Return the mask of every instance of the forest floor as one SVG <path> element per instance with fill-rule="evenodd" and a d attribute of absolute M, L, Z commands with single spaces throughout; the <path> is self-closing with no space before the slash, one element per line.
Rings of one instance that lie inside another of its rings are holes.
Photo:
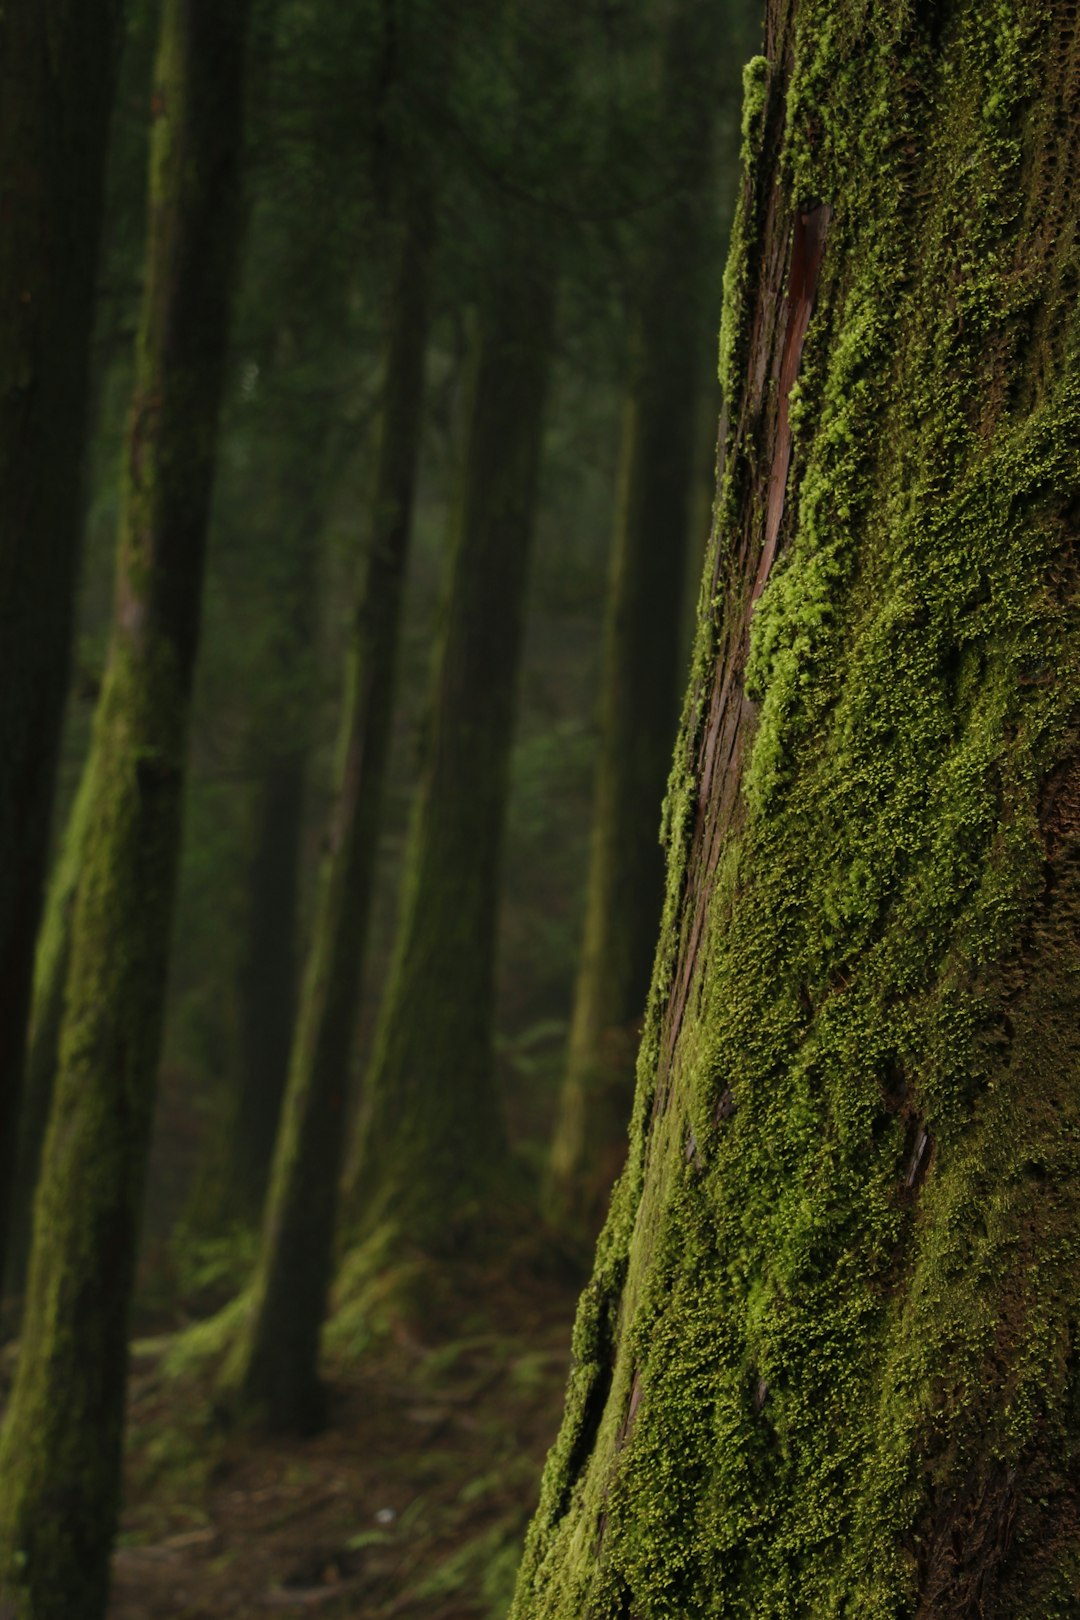
<path fill-rule="evenodd" d="M 340 1359 L 329 1367 L 330 1423 L 312 1440 L 256 1440 L 216 1428 L 197 1385 L 169 1374 L 168 1339 L 137 1345 L 132 1371 L 125 1512 L 115 1559 L 110 1620 L 235 1620 L 274 1613 L 388 1620 L 501 1620 L 507 1611 L 525 1527 L 537 1498 L 542 1461 L 556 1433 L 562 1406 L 576 1287 L 569 1279 L 519 1280 L 489 1301 L 485 1325 L 462 1320 L 462 1337 L 431 1349 L 406 1333 L 355 1361 Z"/>

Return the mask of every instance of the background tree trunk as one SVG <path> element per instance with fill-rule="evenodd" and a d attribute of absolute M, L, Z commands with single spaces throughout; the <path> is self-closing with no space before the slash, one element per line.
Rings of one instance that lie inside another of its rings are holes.
<path fill-rule="evenodd" d="M 645 265 L 624 418 L 603 663 L 600 729 L 582 952 L 576 984 L 565 1075 L 552 1149 L 547 1202 L 552 1214 L 595 1235 L 624 1153 L 638 1036 L 647 994 L 663 895 L 663 858 L 657 834 L 678 716 L 682 611 L 694 492 L 697 414 L 710 355 L 703 297 L 718 244 L 710 210 L 717 202 L 716 123 L 723 109 L 724 82 L 716 67 L 726 54 L 734 58 L 734 21 L 726 9 L 687 0 L 672 13 L 665 66 L 664 117 L 672 194 L 651 234 L 652 262 Z M 728 72 L 733 97 L 737 69 Z"/>
<path fill-rule="evenodd" d="M 89 353 L 107 138 L 122 14 L 119 0 L 10 8 L 0 21 L 0 146 L 5 170 L 0 185 L 0 596 L 5 608 L 0 645 L 0 1208 L 0 1268 L 2 1274 L 31 983 L 63 703 L 66 697 L 81 496 L 80 470 L 85 432 Z"/>
<path fill-rule="evenodd" d="M 363 1235 L 388 1222 L 396 1245 L 438 1251 L 453 1247 L 475 1224 L 479 1205 L 506 1166 L 506 1141 L 493 1073 L 492 1027 L 499 868 L 529 549 L 533 522 L 553 328 L 554 276 L 535 237 L 517 220 L 504 230 L 498 277 L 492 277 L 479 315 L 469 388 L 461 487 L 453 531 L 442 637 L 436 656 L 422 779 L 406 854 L 398 930 L 363 1099 L 353 1207 Z"/>
<path fill-rule="evenodd" d="M 721 351 L 725 396 L 724 459 L 694 667 L 668 810 L 669 886 L 641 1056 L 631 1149 L 579 1314 L 564 1428 L 549 1462 L 513 1608 L 514 1617 L 703 1614 L 1029 1617 L 1073 1612 L 1080 1580 L 1076 1341 L 1080 1322 L 1080 591 L 1077 570 L 1080 400 L 1076 162 L 1080 136 L 1080 29 L 1072 5 L 864 6 L 856 0 L 770 0 L 766 61 L 751 64 L 744 124 L 748 169 L 727 280 Z"/>
<path fill-rule="evenodd" d="M 248 880 L 249 900 L 247 946 L 240 987 L 240 1072 L 236 1111 L 229 1128 L 229 1200 L 236 1215 L 246 1221 L 258 1220 L 263 1206 L 286 1081 L 295 1014 L 300 943 L 299 912 L 299 864 L 304 828 L 306 753 L 295 749 L 270 760 L 256 789 L 253 845 Z"/>
<path fill-rule="evenodd" d="M 35 960 L 17 1159 L 12 1183 L 11 1230 L 5 1275 L 5 1293 L 19 1294 L 25 1285 L 32 1232 L 32 1209 L 54 1090 L 64 1009 L 64 994 L 70 960 L 73 911 L 89 828 L 96 803 L 92 753 L 85 762 L 62 842 L 47 883 Z"/>
<path fill-rule="evenodd" d="M 276 428 L 266 448 L 276 464 L 262 472 L 272 479 L 275 495 L 268 508 L 278 532 L 267 540 L 277 551 L 272 607 L 275 629 L 253 737 L 261 767 L 255 791 L 254 826 L 248 878 L 247 944 L 239 988 L 239 1070 L 236 1097 L 228 1119 L 213 1204 L 219 1219 L 258 1224 L 263 1212 L 287 1079 L 302 969 L 301 858 L 304 839 L 308 739 L 315 696 L 313 674 L 321 542 L 334 487 L 330 447 L 339 437 L 335 398 L 326 388 L 314 398 L 289 384 L 289 357 L 318 353 L 324 341 L 339 341 L 345 318 L 345 267 L 330 265 L 329 271 L 298 278 L 292 294 L 308 311 L 307 333 L 281 333 L 280 375 L 268 384 L 277 394 L 269 412 Z M 312 271 L 306 242 L 302 264 Z"/>
<path fill-rule="evenodd" d="M 432 236 L 431 198 L 426 192 L 412 197 L 400 233 L 399 253 L 390 295 L 384 387 L 376 460 L 370 548 L 356 613 L 339 737 L 337 806 L 323 867 L 291 1058 L 252 1300 L 240 1337 L 223 1371 L 223 1389 L 243 1412 L 274 1429 L 309 1430 L 323 1420 L 317 1357 L 332 1265 L 344 1140 L 345 1109 L 364 949 L 370 911 L 393 709 L 397 645 L 420 440 L 429 313 Z"/>
<path fill-rule="evenodd" d="M 95 725 L 94 805 L 76 897 L 59 1074 L 37 1199 L 27 1304 L 17 1374 L 0 1442 L 0 1554 L 3 1583 L 16 1592 L 24 1620 L 99 1620 L 105 1610 L 120 1474 L 129 1304 L 159 1045 L 179 837 L 187 712 L 198 632 L 203 559 L 239 213 L 238 182 L 247 6 L 240 0 L 165 0 L 158 57 L 151 167 L 147 273 L 127 448 L 127 481 L 119 542 L 115 619 L 108 669 Z"/>
<path fill-rule="evenodd" d="M 131 390 L 132 350 L 144 253 L 149 102 L 157 30 L 152 6 L 143 1 L 123 9 L 125 21 L 109 135 L 102 208 L 104 228 L 97 266 L 97 312 L 90 343 L 91 357 L 84 431 L 85 451 L 79 514 L 80 554 L 89 551 L 82 566 L 94 571 L 95 509 L 104 485 L 114 486 Z M 86 759 L 61 831 L 54 827 L 53 850 L 37 934 L 11 1202 L 9 1206 L 10 1238 L 4 1253 L 4 1290 L 7 1295 L 22 1293 L 28 1261 L 33 1197 L 52 1096 L 70 941 L 71 915 L 91 794 Z M 100 683 L 95 669 L 76 668 L 67 699 L 67 724 Z M 105 523 L 105 555 L 115 555 L 115 535 Z M 63 749 L 59 781 L 63 780 Z"/>

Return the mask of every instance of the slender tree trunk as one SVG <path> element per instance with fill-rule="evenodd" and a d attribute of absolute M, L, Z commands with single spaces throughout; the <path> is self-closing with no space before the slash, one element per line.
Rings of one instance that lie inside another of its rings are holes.
<path fill-rule="evenodd" d="M 579 1314 L 564 1428 L 550 1459 L 513 1609 L 515 1620 L 612 1615 L 975 1617 L 1016 1620 L 1075 1613 L 1080 1580 L 1077 1367 L 1080 1297 L 1080 320 L 1077 311 L 1080 24 L 1072 4 L 936 5 L 770 0 L 765 61 L 751 64 L 745 122 L 748 170 L 728 276 L 722 339 L 725 456 L 695 662 L 668 810 L 669 885 L 638 1075 L 632 1146 Z"/>
<path fill-rule="evenodd" d="M 264 450 L 275 457 L 269 513 L 278 532 L 265 538 L 280 560 L 273 579 L 275 634 L 253 737 L 260 760 L 248 881 L 247 949 L 240 980 L 240 1043 L 238 1084 L 219 1163 L 209 1173 L 219 1183 L 213 1199 L 216 1226 L 229 1217 L 256 1224 L 263 1212 L 287 1077 L 298 1002 L 301 965 L 301 858 L 304 835 L 309 723 L 313 693 L 309 672 L 315 631 L 319 544 L 332 489 L 327 446 L 336 436 L 335 403 L 327 394 L 315 399 L 295 395 L 290 383 L 289 357 L 311 346 L 311 329 L 279 344 L 286 352 L 270 385 L 276 396 L 269 412 L 274 426 Z M 310 328 L 337 333 L 344 318 L 342 286 L 334 286 L 308 304 Z M 310 282 L 294 296 L 310 298 L 317 283 Z"/>
<path fill-rule="evenodd" d="M 126 7 L 126 30 L 115 94 L 116 114 L 111 120 L 103 209 L 105 228 L 98 269 L 112 312 L 107 321 L 98 313 L 93 331 L 86 417 L 86 456 L 79 520 L 83 548 L 91 538 L 93 508 L 104 482 L 113 488 L 125 421 L 134 344 L 124 341 L 123 330 L 135 323 L 144 247 L 148 124 L 146 113 L 156 40 L 151 6 L 141 3 Z M 11 1232 L 4 1259 L 4 1291 L 12 1295 L 23 1291 L 29 1251 L 33 1197 L 52 1096 L 70 941 L 71 917 L 90 797 L 87 759 L 48 874 L 36 944 L 23 1078 L 23 1091 L 9 1213 Z"/>
<path fill-rule="evenodd" d="M 48 881 L 36 952 L 24 1084 L 24 1096 L 13 1185 L 10 1238 L 4 1290 L 11 1295 L 20 1293 L 25 1285 L 31 1240 L 33 1203 L 54 1090 L 64 1006 L 64 993 L 69 965 L 74 904 L 95 800 L 92 753 L 85 762 L 61 847 Z"/>
<path fill-rule="evenodd" d="M 26 1620 L 99 1620 L 104 1613 L 119 1488 L 129 1305 L 160 1034 L 179 835 L 186 724 L 199 621 L 202 570 L 239 207 L 238 182 L 246 5 L 237 0 L 165 0 L 159 48 L 151 161 L 147 276 L 126 455 L 126 485 L 119 540 L 115 621 L 105 684 L 95 724 L 94 802 L 75 907 L 58 1080 L 37 1198 L 27 1304 L 16 1379 L 0 1441 L 0 1572 Z"/>
<path fill-rule="evenodd" d="M 380 1014 L 363 1110 L 354 1190 L 361 1236 L 386 1226 L 398 1248 L 444 1252 L 476 1236 L 480 1210 L 506 1170 L 506 1143 L 492 1060 L 493 983 L 499 873 L 528 559 L 535 504 L 554 313 L 554 279 L 540 247 L 519 225 L 509 232 L 480 315 L 471 381 L 461 486 L 455 516 L 442 637 L 436 660 L 425 764 L 406 855 L 397 943 Z"/>
<path fill-rule="evenodd" d="M 344 1110 L 374 874 L 393 709 L 398 635 L 419 448 L 429 314 L 432 231 L 430 198 L 415 197 L 402 227 L 390 302 L 369 556 L 356 612 L 339 736 L 337 804 L 324 864 L 301 998 L 251 1305 L 241 1335 L 223 1371 L 223 1392 L 243 1414 L 272 1428 L 303 1431 L 317 1426 L 323 1414 L 317 1355 L 331 1274 L 344 1134 Z"/>
<path fill-rule="evenodd" d="M 0 374 L 0 594 L 5 608 L 0 643 L 0 1174 L 0 1268 L 2 1273 L 29 1001 L 63 702 L 66 694 L 77 547 L 94 281 L 98 254 L 105 156 L 122 12 L 119 0 L 51 6 L 8 6 L 0 20 Z"/>
<path fill-rule="evenodd" d="M 264 1202 L 287 1074 L 297 998 L 300 856 L 303 839 L 307 753 L 297 748 L 271 758 L 256 791 L 255 838 L 248 875 L 248 945 L 241 983 L 240 1075 L 235 1118 L 231 1121 L 228 1166 L 229 1202 L 244 1221 L 258 1220 Z"/>
<path fill-rule="evenodd" d="M 665 68 L 664 127 L 681 185 L 651 226 L 656 241 L 644 273 L 623 429 L 603 664 L 599 755 L 595 782 L 584 936 L 575 993 L 565 1076 L 553 1142 L 547 1200 L 552 1216 L 596 1233 L 623 1155 L 632 1099 L 634 1063 L 651 970 L 663 892 L 663 859 L 657 832 L 678 717 L 682 612 L 694 493 L 697 413 L 709 350 L 703 306 L 713 232 L 707 211 L 716 205 L 715 127 L 723 100 L 715 65 L 732 46 L 726 13 L 684 0 L 672 17 Z"/>

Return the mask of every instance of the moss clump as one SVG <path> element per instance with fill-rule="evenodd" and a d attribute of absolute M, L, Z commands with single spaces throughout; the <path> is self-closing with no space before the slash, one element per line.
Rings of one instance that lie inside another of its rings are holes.
<path fill-rule="evenodd" d="M 794 450 L 780 560 L 754 614 L 746 684 L 760 707 L 744 770 L 742 810 L 707 868 L 695 797 L 717 649 L 740 656 L 723 614 L 745 611 L 745 592 L 708 600 L 669 801 L 669 897 L 642 1060 L 630 1160 L 581 1310 L 564 1430 L 552 1454 L 516 1597 L 514 1616 L 765 1616 L 1074 1615 L 1080 1430 L 1072 1349 L 1080 1324 L 1080 776 L 1076 769 L 1080 679 L 1075 513 L 1080 490 L 1080 329 L 1075 310 L 1078 210 L 1054 129 L 1075 97 L 1074 36 L 1062 10 L 1023 3 L 949 6 L 932 26 L 903 5 L 872 8 L 809 0 L 776 30 L 777 113 L 768 100 L 762 154 L 777 116 L 785 134 L 772 171 L 752 173 L 743 198 L 747 221 L 777 180 L 793 208 L 833 203 L 823 274 L 792 413 Z M 707 579 L 722 577 L 767 439 L 760 419 L 731 429 Z M 757 282 L 740 269 L 728 351 L 744 370 Z M 750 501 L 748 520 L 760 536 L 765 503 Z M 704 925 L 695 944 L 690 921 L 704 895 Z M 695 949 L 686 1001 L 676 993 Z"/>
<path fill-rule="evenodd" d="M 726 411 L 731 419 L 736 398 L 741 356 L 737 349 L 740 333 L 744 332 L 743 311 L 752 268 L 751 258 L 753 243 L 751 188 L 744 185 L 738 199 L 724 278 L 723 310 L 720 328 L 718 372 Z M 765 56 L 756 56 L 746 64 L 743 74 L 743 98 L 741 159 L 745 175 L 751 174 L 757 161 L 764 133 L 769 74 L 769 66 Z"/>

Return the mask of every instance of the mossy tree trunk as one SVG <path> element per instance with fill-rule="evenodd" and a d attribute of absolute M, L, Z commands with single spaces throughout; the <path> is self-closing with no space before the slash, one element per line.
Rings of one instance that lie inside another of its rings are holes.
<path fill-rule="evenodd" d="M 61 720 L 66 689 L 81 498 L 80 474 L 87 404 L 89 350 L 108 127 L 123 9 L 118 0 L 53 5 L 8 7 L 0 19 L 0 354 L 0 592 L 5 622 L 0 639 L 0 1210 L 0 1273 L 3 1263 L 28 1011 Z"/>
<path fill-rule="evenodd" d="M 92 752 L 85 763 L 63 837 L 47 883 L 34 965 L 30 1016 L 25 1058 L 24 1092 L 12 1186 L 10 1234 L 4 1280 L 6 1293 L 19 1294 L 25 1285 L 31 1238 L 33 1203 L 54 1090 L 64 1006 L 64 991 L 69 967 L 73 909 L 95 797 Z"/>
<path fill-rule="evenodd" d="M 274 490 L 266 509 L 275 531 L 263 537 L 274 553 L 271 664 L 265 671 L 253 735 L 261 766 L 256 784 L 248 888 L 247 946 L 240 977 L 239 1073 L 220 1164 L 214 1216 L 256 1225 L 263 1212 L 288 1072 L 302 969 L 301 912 L 301 858 L 304 839 L 308 747 L 312 703 L 320 545 L 333 487 L 328 446 L 337 439 L 336 400 L 327 386 L 315 393 L 303 388 L 327 332 L 339 333 L 344 319 L 344 286 L 321 287 L 315 270 L 303 290 L 298 280 L 292 291 L 309 313 L 303 330 L 281 332 L 269 387 L 275 394 L 268 411 L 270 435 L 263 449 L 275 462 L 262 470 Z"/>
<path fill-rule="evenodd" d="M 119 1490 L 129 1307 L 161 1025 L 179 835 L 187 713 L 198 631 L 203 559 L 239 211 L 238 180 L 247 8 L 243 0 L 166 0 L 162 16 L 154 104 L 147 269 L 127 444 L 113 636 L 95 727 L 94 799 L 76 898 L 57 1084 L 36 1204 L 28 1292 L 17 1374 L 0 1441 L 0 1578 L 27 1620 L 99 1620 L 104 1613 Z"/>
<path fill-rule="evenodd" d="M 723 317 L 724 457 L 696 654 L 669 804 L 667 897 L 641 1055 L 630 1152 L 579 1313 L 564 1427 L 549 1462 L 513 1608 L 514 1620 L 611 1615 L 962 1617 L 1073 1615 L 1080 1583 L 1080 1365 L 1080 318 L 1077 313 L 1080 120 L 1080 21 L 1072 4 L 863 5 L 860 0 L 769 0 L 766 52 L 748 71 L 745 178 Z"/>
<path fill-rule="evenodd" d="M 125 25 L 110 130 L 103 205 L 104 237 L 99 255 L 98 283 L 104 282 L 94 323 L 86 416 L 86 448 L 79 517 L 80 551 L 95 540 L 95 511 L 104 488 L 114 489 L 129 396 L 133 345 L 126 334 L 136 319 L 145 235 L 146 180 L 149 122 L 146 113 L 156 40 L 156 8 L 146 0 L 124 6 Z M 70 939 L 70 920 L 89 800 L 89 777 L 84 771 L 52 857 L 37 936 L 23 1078 L 23 1087 L 9 1217 L 11 1234 L 4 1253 L 4 1292 L 21 1293 L 28 1259 L 33 1196 L 52 1094 Z M 69 698 L 69 710 L 89 695 L 74 688 Z M 84 685 L 86 670 L 77 671 L 77 688 Z M 105 526 L 102 539 L 114 543 Z M 93 572 L 93 557 L 83 565 Z"/>
<path fill-rule="evenodd" d="M 432 200 L 426 189 L 413 195 L 400 223 L 388 308 L 386 347 L 368 555 L 356 609 L 338 743 L 337 800 L 319 886 L 252 1297 L 238 1340 L 222 1372 L 222 1395 L 242 1416 L 278 1430 L 310 1430 L 323 1419 L 318 1355 L 333 1259 L 351 1054 L 373 885 L 394 702 L 398 635 L 420 441 L 433 247 Z"/>
<path fill-rule="evenodd" d="M 493 1071 L 493 992 L 499 873 L 524 605 L 553 331 L 554 277 L 542 247 L 520 220 L 503 227 L 502 248 L 478 315 L 469 388 L 461 478 L 454 515 L 443 626 L 435 663 L 422 777 L 406 852 L 397 937 L 364 1093 L 351 1216 L 361 1239 L 381 1227 L 396 1251 L 446 1252 L 478 1235 L 478 1218 L 506 1169 L 507 1146 Z"/>
<path fill-rule="evenodd" d="M 552 1148 L 546 1201 L 553 1217 L 596 1233 L 623 1155 L 632 1100 L 634 1063 L 654 953 L 663 893 L 663 858 L 658 837 L 661 805 L 671 760 L 682 681 L 679 658 L 695 477 L 697 411 L 712 350 L 703 304 L 716 242 L 712 214 L 717 213 L 716 126 L 724 94 L 723 60 L 734 62 L 733 20 L 724 9 L 685 0 L 672 13 L 664 70 L 665 177 L 673 193 L 652 224 L 650 259 L 643 267 L 624 416 L 602 672 L 599 752 L 595 783 L 584 933 L 575 991 L 565 1074 Z M 733 100 L 739 68 L 727 72 Z"/>

